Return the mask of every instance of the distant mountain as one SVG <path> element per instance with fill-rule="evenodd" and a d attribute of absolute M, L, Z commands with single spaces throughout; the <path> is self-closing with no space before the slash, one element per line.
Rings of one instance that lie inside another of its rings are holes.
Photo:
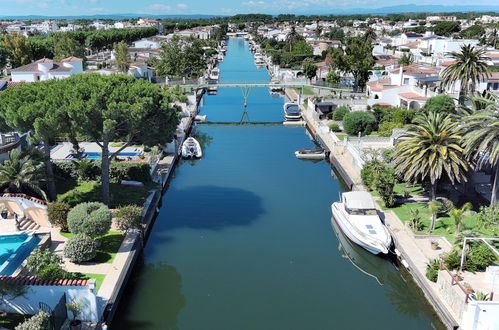
<path fill-rule="evenodd" d="M 322 10 L 320 12 L 314 11 L 308 11 L 294 12 L 294 14 L 307 15 L 324 15 L 331 14 L 340 15 L 363 14 L 373 14 L 380 15 L 384 14 L 405 13 L 411 12 L 416 13 L 433 13 L 456 12 L 499 12 L 499 5 L 456 6 L 434 5 L 423 5 L 409 4 L 407 5 L 401 5 L 376 8 L 336 8 L 330 11 Z M 198 19 L 218 17 L 223 17 L 228 15 L 206 15 L 202 14 L 184 15 L 159 15 L 137 14 L 129 13 L 131 14 L 104 14 L 84 16 L 41 16 L 37 15 L 15 16 L 0 16 L 0 19 L 19 19 L 23 20 L 46 19 L 111 19 L 118 20 L 145 17 L 160 19 Z M 280 14 L 284 12 L 273 12 L 269 14 Z"/>
<path fill-rule="evenodd" d="M 430 13 L 459 12 L 499 12 L 499 5 L 467 6 L 456 6 L 434 5 L 423 5 L 409 4 L 405 5 L 392 6 L 377 8 L 361 8 L 341 9 L 337 9 L 331 12 L 331 14 L 392 14 L 396 13 L 419 12 L 417 13 L 426 12 Z"/>
<path fill-rule="evenodd" d="M 15 19 L 24 20 L 32 20 L 55 19 L 68 19 L 66 20 L 75 19 L 109 19 L 118 20 L 144 17 L 156 19 L 200 19 L 218 17 L 225 16 L 223 15 L 205 15 L 201 14 L 185 15 L 161 15 L 139 14 L 98 14 L 100 15 L 76 16 L 43 16 L 37 15 L 15 16 L 0 16 L 0 19 L 7 19 L 11 20 Z"/>

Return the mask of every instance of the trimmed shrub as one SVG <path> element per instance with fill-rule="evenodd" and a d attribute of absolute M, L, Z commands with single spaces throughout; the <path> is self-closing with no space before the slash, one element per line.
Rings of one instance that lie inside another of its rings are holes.
<path fill-rule="evenodd" d="M 334 110 L 333 115 L 333 120 L 337 121 L 341 121 L 343 120 L 345 115 L 350 112 L 349 108 L 345 106 L 341 106 Z"/>
<path fill-rule="evenodd" d="M 17 326 L 16 326 L 15 330 L 44 330 L 48 327 L 50 315 L 47 313 L 43 311 L 39 311 L 39 312 L 31 317 L 27 320 Z"/>
<path fill-rule="evenodd" d="M 382 171 L 377 177 L 376 189 L 384 203 L 386 207 L 391 207 L 395 206 L 394 190 L 394 186 L 396 181 L 394 169 L 387 166 L 385 166 Z"/>
<path fill-rule="evenodd" d="M 47 266 L 51 264 L 61 264 L 62 260 L 59 256 L 47 249 L 43 250 L 37 247 L 30 255 L 27 260 L 26 269 L 30 272 L 34 273 L 38 273 L 42 269 Z"/>
<path fill-rule="evenodd" d="M 479 243 L 481 244 L 473 245 L 467 254 L 465 268 L 470 271 L 474 272 L 475 271 L 481 271 L 485 270 L 488 266 L 492 265 L 497 261 L 497 257 L 493 251 L 483 243 Z"/>
<path fill-rule="evenodd" d="M 334 132 L 340 132 L 341 130 L 338 124 L 333 123 L 329 125 L 329 129 Z"/>
<path fill-rule="evenodd" d="M 93 239 L 86 235 L 82 234 L 78 234 L 67 241 L 64 248 L 64 256 L 72 262 L 76 263 L 80 263 L 91 260 L 96 257 L 97 251 L 96 245 Z"/>
<path fill-rule="evenodd" d="M 392 132 L 394 128 L 399 128 L 404 126 L 396 122 L 387 121 L 381 123 L 378 128 L 378 132 L 380 136 L 388 137 L 392 135 Z"/>
<path fill-rule="evenodd" d="M 429 98 L 422 109 L 427 112 L 439 112 L 444 114 L 448 114 L 454 112 L 456 106 L 454 101 L 450 96 L 443 94 L 432 97 L 430 98 Z"/>
<path fill-rule="evenodd" d="M 376 125 L 376 120 L 373 114 L 369 112 L 361 111 L 363 112 L 357 111 L 359 112 L 350 112 L 345 115 L 343 121 L 343 126 L 346 133 L 350 135 L 355 135 L 361 132 L 365 135 L 369 135 L 374 129 Z"/>
<path fill-rule="evenodd" d="M 413 119 L 415 116 L 415 110 L 410 109 L 406 109 L 394 108 L 396 109 L 393 114 L 393 121 L 403 125 L 411 123 Z"/>
<path fill-rule="evenodd" d="M 68 213 L 67 221 L 70 232 L 74 234 L 84 234 L 92 238 L 95 238 L 106 234 L 110 229 L 112 222 L 112 214 L 107 206 L 98 202 L 91 202 L 87 203 L 83 203 L 76 206 Z"/>
<path fill-rule="evenodd" d="M 82 161 L 78 162 L 74 161 L 56 161 L 58 162 L 53 162 L 54 174 L 59 177 L 68 179 L 87 180 L 92 181 L 100 179 L 101 171 L 101 165 L 99 162 L 91 161 Z M 131 180 L 146 183 L 151 182 L 150 169 L 150 165 L 147 163 L 137 163 L 112 161 L 110 165 L 110 182 L 119 182 L 122 180 Z"/>
<path fill-rule="evenodd" d="M 64 232 L 68 232 L 67 216 L 71 208 L 69 204 L 62 202 L 56 202 L 48 205 L 47 211 L 51 223 L 60 228 L 60 230 Z"/>
<path fill-rule="evenodd" d="M 373 186 L 374 174 L 372 168 L 368 166 L 364 166 L 361 171 L 361 179 L 363 184 L 367 189 L 371 191 L 373 190 Z"/>
<path fill-rule="evenodd" d="M 37 278 L 41 280 L 57 280 L 66 279 L 68 276 L 68 272 L 63 269 L 62 268 L 59 264 L 50 264 L 40 269 L 40 270 L 37 274 Z"/>
<path fill-rule="evenodd" d="M 142 229 L 142 208 L 134 205 L 130 205 L 120 208 L 115 215 L 116 219 L 116 224 L 117 228 L 121 231 L 126 232 L 131 229 Z"/>

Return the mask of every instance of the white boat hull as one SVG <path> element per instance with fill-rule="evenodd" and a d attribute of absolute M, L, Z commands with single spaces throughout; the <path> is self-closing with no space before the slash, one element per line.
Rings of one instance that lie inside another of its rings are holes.
<path fill-rule="evenodd" d="M 325 158 L 325 153 L 313 154 L 300 153 L 297 151 L 296 150 L 295 155 L 298 159 L 315 160 L 324 160 Z"/>
<path fill-rule="evenodd" d="M 200 145 L 198 141 L 191 137 L 190 137 L 186 139 L 182 145 L 181 152 L 181 156 L 186 159 L 199 158 L 203 157 L 202 156 L 202 150 Z"/>
<path fill-rule="evenodd" d="M 334 205 L 339 203 L 333 203 L 331 207 L 332 209 L 332 221 L 335 221 L 338 226 L 341 230 L 351 241 L 365 249 L 375 255 L 380 254 L 388 254 L 390 246 L 374 246 L 368 243 L 361 239 L 355 234 L 351 224 L 348 223 L 348 221 L 344 220 L 343 217 Z"/>

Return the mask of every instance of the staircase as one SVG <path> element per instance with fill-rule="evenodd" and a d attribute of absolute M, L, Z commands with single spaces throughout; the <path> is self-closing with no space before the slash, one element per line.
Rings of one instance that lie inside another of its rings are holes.
<path fill-rule="evenodd" d="M 40 227 L 41 226 L 29 218 L 23 217 L 19 222 L 19 229 L 22 231 L 34 231 L 39 229 Z"/>

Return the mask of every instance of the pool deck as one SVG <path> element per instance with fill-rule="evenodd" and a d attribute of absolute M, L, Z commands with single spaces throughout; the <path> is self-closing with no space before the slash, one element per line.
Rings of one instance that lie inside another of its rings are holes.
<path fill-rule="evenodd" d="M 69 142 L 63 142 L 56 145 L 51 151 L 51 159 L 56 160 L 65 160 L 69 159 L 68 156 L 72 154 L 73 150 L 73 145 Z M 85 152 L 92 153 L 102 153 L 101 147 L 97 143 L 93 142 L 81 142 L 79 145 L 81 149 Z M 143 152 L 143 148 L 139 147 L 131 146 L 125 148 L 120 152 L 125 153 L 132 153 Z M 112 146 L 108 148 L 111 153 L 118 151 L 121 147 L 112 147 Z"/>

